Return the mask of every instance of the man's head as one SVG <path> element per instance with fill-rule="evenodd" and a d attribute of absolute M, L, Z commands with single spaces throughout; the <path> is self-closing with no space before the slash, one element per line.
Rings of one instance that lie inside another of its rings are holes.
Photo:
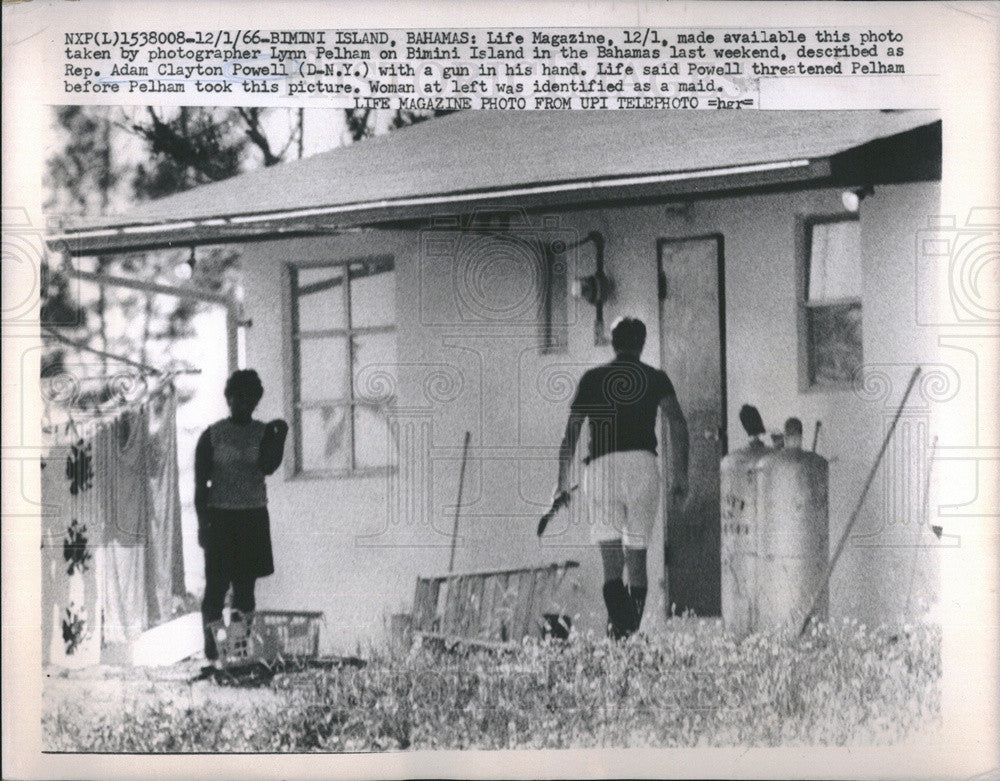
<path fill-rule="evenodd" d="M 641 320 L 626 316 L 618 319 L 612 327 L 611 336 L 613 349 L 617 355 L 629 355 L 637 357 L 641 354 L 646 338 L 646 327 Z"/>
<path fill-rule="evenodd" d="M 263 394 L 263 385 L 257 372 L 253 370 L 237 370 L 228 379 L 225 387 L 224 394 L 232 415 L 236 418 L 249 418 L 258 404 Z"/>

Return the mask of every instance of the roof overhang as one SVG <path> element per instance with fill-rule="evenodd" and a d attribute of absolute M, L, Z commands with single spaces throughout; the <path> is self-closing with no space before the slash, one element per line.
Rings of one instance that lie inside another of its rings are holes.
<path fill-rule="evenodd" d="M 941 122 L 932 112 L 807 112 L 800 121 L 793 111 L 744 116 L 742 123 L 679 113 L 571 117 L 562 112 L 530 117 L 483 117 L 480 112 L 460 112 L 440 120 L 310 158 L 252 172 L 137 206 L 132 212 L 57 228 L 47 239 L 52 250 L 75 256 L 263 240 L 302 235 L 325 235 L 369 227 L 399 227 L 460 211 L 565 209 L 604 204 L 686 200 L 752 192 L 941 179 Z"/>
<path fill-rule="evenodd" d="M 217 218 L 146 223 L 56 233 L 47 239 L 51 249 L 75 256 L 207 244 L 261 240 L 298 235 L 330 234 L 366 225 L 404 222 L 455 211 L 456 207 L 472 209 L 503 209 L 515 205 L 528 210 L 553 206 L 562 207 L 628 199 L 677 198 L 819 180 L 831 176 L 830 161 L 801 159 L 722 168 L 586 180 L 366 202 L 275 212 L 261 212 Z"/>

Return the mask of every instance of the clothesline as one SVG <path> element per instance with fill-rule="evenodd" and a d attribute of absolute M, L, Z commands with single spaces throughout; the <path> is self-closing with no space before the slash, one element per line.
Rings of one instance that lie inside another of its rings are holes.
<path fill-rule="evenodd" d="M 200 374 L 202 369 L 188 368 L 162 370 L 133 359 L 98 349 L 79 341 L 68 338 L 50 328 L 43 326 L 42 330 L 45 335 L 82 351 L 89 352 L 121 363 L 134 368 L 147 375 L 151 375 L 156 378 L 152 386 L 147 388 L 142 395 L 146 398 L 158 394 L 171 385 L 175 376 L 183 374 Z M 65 424 L 59 423 L 50 423 L 42 426 L 43 433 L 58 435 L 60 426 L 66 425 L 68 430 L 79 432 L 71 407 L 64 407 L 64 412 L 68 419 Z M 100 415 L 121 413 L 121 397 L 112 397 L 102 404 L 95 404 L 92 410 Z M 80 377 L 73 380 L 77 384 L 91 382 L 107 383 L 108 377 Z M 48 413 L 44 416 L 51 420 Z M 50 404 L 46 404 L 47 411 Z"/>
<path fill-rule="evenodd" d="M 95 421 L 100 421 L 100 425 L 105 425 L 113 422 L 116 417 L 129 409 L 134 409 L 151 398 L 166 391 L 174 392 L 173 380 L 174 374 L 168 374 L 160 377 L 146 389 L 141 398 L 136 399 L 129 403 L 123 403 L 115 397 L 110 398 L 102 404 L 95 405 L 82 412 L 91 416 L 96 414 L 97 418 L 90 417 Z M 65 427 L 67 432 L 72 431 L 76 437 L 80 437 L 80 429 L 71 407 L 61 407 L 62 412 L 66 417 L 64 422 L 51 422 L 50 404 L 46 403 L 44 417 L 48 422 L 42 425 L 42 433 L 59 435 L 61 427 Z M 105 378 L 84 378 L 95 380 L 102 380 Z"/>
<path fill-rule="evenodd" d="M 61 412 L 66 417 L 61 421 L 53 422 L 49 404 L 46 404 L 41 428 L 43 435 L 54 436 L 57 441 L 65 434 L 72 433 L 74 439 L 85 438 L 81 425 L 70 408 L 61 407 Z M 85 412 L 85 418 L 90 425 L 95 425 L 102 427 L 113 424 L 116 418 L 127 411 L 141 406 L 144 399 L 128 405 L 109 404 L 92 407 Z M 145 398 L 147 399 L 166 388 L 166 383 L 153 389 Z"/>

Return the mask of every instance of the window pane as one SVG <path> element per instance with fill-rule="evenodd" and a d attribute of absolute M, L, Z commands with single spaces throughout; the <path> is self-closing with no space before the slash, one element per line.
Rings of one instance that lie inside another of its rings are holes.
<path fill-rule="evenodd" d="M 395 445 L 391 438 L 387 418 L 384 413 L 367 405 L 359 403 L 355 408 L 355 468 L 379 467 L 394 464 Z"/>
<path fill-rule="evenodd" d="M 387 259 L 379 261 L 369 261 L 350 264 L 351 302 L 351 314 L 352 326 L 356 328 L 391 325 L 395 322 L 395 277 L 392 260 Z"/>
<path fill-rule="evenodd" d="M 293 272 L 297 277 L 296 282 L 298 318 L 297 323 L 297 332 L 347 327 L 344 288 L 344 270 L 342 266 L 325 266 L 316 268 L 300 268 Z"/>
<path fill-rule="evenodd" d="M 386 379 L 386 373 L 393 379 L 391 384 L 395 385 L 396 367 L 396 341 L 395 332 L 387 333 L 357 333 L 353 335 L 354 343 L 354 371 L 353 376 L 355 393 L 360 397 L 382 397 L 385 401 L 386 391 L 382 385 Z M 377 379 L 381 376 L 382 380 Z"/>
<path fill-rule="evenodd" d="M 347 337 L 325 337 L 321 338 L 303 338 L 299 340 L 299 401 L 324 401 L 350 398 L 350 393 L 347 384 Z"/>
<path fill-rule="evenodd" d="M 303 471 L 330 470 L 346 470 L 350 468 L 350 443 L 351 439 L 349 407 L 327 407 L 320 409 L 304 409 L 299 412 L 298 428 L 300 437 L 300 466 Z"/>
<path fill-rule="evenodd" d="M 809 302 L 841 298 L 859 297 L 861 293 L 861 262 L 860 223 L 856 220 L 815 224 L 811 226 L 811 239 L 809 264 L 808 297 Z"/>
<path fill-rule="evenodd" d="M 862 310 L 859 302 L 843 305 L 812 307 L 807 310 L 807 326 L 808 330 L 810 375 L 812 383 L 820 385 L 829 384 L 841 385 L 852 381 L 862 362 Z"/>

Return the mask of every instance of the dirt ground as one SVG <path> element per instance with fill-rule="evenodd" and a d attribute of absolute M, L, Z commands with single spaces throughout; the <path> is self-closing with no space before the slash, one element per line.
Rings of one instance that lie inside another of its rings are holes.
<path fill-rule="evenodd" d="M 282 702 L 282 694 L 269 686 L 242 687 L 220 685 L 211 680 L 195 680 L 205 660 L 197 657 L 168 666 L 154 667 L 115 665 L 98 665 L 73 670 L 52 665 L 44 670 L 42 699 L 46 714 L 62 712 L 84 721 L 93 716 L 118 712 L 130 705 L 140 705 L 155 701 L 180 707 L 196 707 L 209 703 L 234 711 L 245 710 Z M 697 630 L 704 634 L 719 634 L 722 629 L 720 620 L 675 618 L 666 628 L 676 632 L 692 632 Z"/>
<path fill-rule="evenodd" d="M 527 642 L 502 652 L 436 648 L 419 644 L 404 655 L 383 653 L 353 664 L 344 658 L 279 673 L 271 686 L 243 687 L 198 679 L 200 658 L 163 668 L 102 666 L 76 670 L 47 669 L 44 680 L 43 739 L 52 750 L 125 752 L 322 751 L 483 748 L 566 748 L 599 746 L 794 745 L 894 745 L 940 724 L 940 631 L 937 627 L 871 628 L 849 621 L 835 627 L 817 626 L 803 639 L 763 633 L 739 639 L 719 631 L 715 623 L 696 621 L 660 635 L 640 635 L 623 644 L 584 634 L 565 644 Z"/>
<path fill-rule="evenodd" d="M 43 701 L 47 712 L 54 713 L 62 709 L 85 719 L 90 715 L 103 715 L 120 710 L 128 704 L 160 700 L 179 706 L 196 707 L 209 702 L 237 711 L 278 700 L 278 694 L 269 687 L 244 688 L 221 686 L 210 680 L 193 680 L 198 674 L 203 661 L 185 661 L 168 667 L 134 667 L 101 665 L 77 670 L 50 668 L 44 672 Z"/>

